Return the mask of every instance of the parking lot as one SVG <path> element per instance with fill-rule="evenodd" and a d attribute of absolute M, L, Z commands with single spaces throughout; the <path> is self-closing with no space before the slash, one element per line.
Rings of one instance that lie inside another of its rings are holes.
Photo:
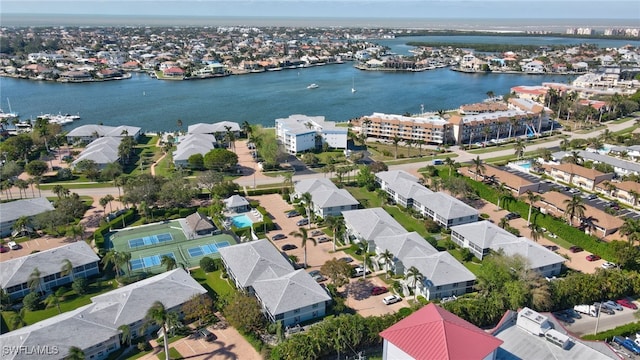
<path fill-rule="evenodd" d="M 595 331 L 600 332 L 615 328 L 625 324 L 631 323 L 636 321 L 634 314 L 637 311 L 623 306 L 622 311 L 615 311 L 615 314 L 611 315 L 601 313 L 599 317 L 592 317 L 581 313 L 581 319 L 573 319 L 573 323 L 569 323 L 565 321 L 558 320 L 566 330 L 577 336 L 581 336 L 587 334 L 593 334 Z M 637 300 L 633 302 L 638 306 L 639 304 Z"/>

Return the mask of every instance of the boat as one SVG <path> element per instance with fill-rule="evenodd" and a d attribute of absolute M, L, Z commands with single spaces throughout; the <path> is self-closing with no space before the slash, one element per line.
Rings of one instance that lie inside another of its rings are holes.
<path fill-rule="evenodd" d="M 18 113 L 16 113 L 12 112 L 11 105 L 9 101 L 9 98 L 7 98 L 7 100 L 9 111 L 10 112 L 6 113 L 0 109 L 0 119 L 11 119 L 18 118 Z"/>
<path fill-rule="evenodd" d="M 80 119 L 79 113 L 78 115 L 66 114 L 61 114 L 61 113 L 56 115 L 52 114 L 44 114 L 37 116 L 38 119 L 42 119 L 46 120 L 50 123 L 54 124 L 65 125 L 69 124 L 76 120 Z"/>
<path fill-rule="evenodd" d="M 358 90 L 355 89 L 355 85 L 354 82 L 355 82 L 353 78 L 352 79 L 352 85 L 351 92 L 354 93 Z"/>
<path fill-rule="evenodd" d="M 308 84 L 307 89 L 314 89 L 319 87 L 320 86 L 314 83 L 313 83 L 309 85 Z"/>

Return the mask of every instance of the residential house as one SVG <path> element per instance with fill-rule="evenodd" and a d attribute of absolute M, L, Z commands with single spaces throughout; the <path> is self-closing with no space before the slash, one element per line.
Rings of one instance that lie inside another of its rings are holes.
<path fill-rule="evenodd" d="M 543 276 L 554 276 L 559 274 L 562 270 L 562 264 L 567 260 L 563 257 L 535 242 L 523 237 L 518 237 L 488 221 L 479 221 L 479 222 L 451 227 L 451 240 L 458 245 L 464 248 L 468 248 L 477 258 L 482 259 L 492 251 L 496 252 L 501 251 L 506 255 L 511 256 L 519 255 L 526 260 L 530 269 L 538 271 Z"/>
<path fill-rule="evenodd" d="M 398 203 L 406 207 L 412 208 L 419 212 L 424 216 L 432 219 L 440 224 L 441 226 L 448 227 L 453 225 L 477 221 L 478 217 L 478 211 L 461 201 L 445 193 L 435 193 L 422 185 L 418 182 L 417 178 L 400 169 L 392 171 L 380 172 L 376 174 L 376 181 L 387 194 Z"/>
<path fill-rule="evenodd" d="M 620 182 L 603 182 L 596 186 L 596 190 L 597 190 L 616 200 L 634 207 L 637 206 L 640 199 L 640 183 L 632 181 L 622 181 Z M 612 184 L 613 190 L 608 187 L 608 184 Z"/>
<path fill-rule="evenodd" d="M 476 173 L 474 167 L 462 167 L 458 169 L 459 173 L 470 178 L 500 185 L 501 183 L 516 196 L 520 196 L 529 191 L 537 192 L 541 182 L 533 182 L 516 174 L 488 164 L 484 164 L 485 170 L 481 175 Z"/>
<path fill-rule="evenodd" d="M 55 209 L 49 200 L 44 197 L 37 197 L 39 198 L 23 199 L 5 202 L 0 207 L 0 236 L 5 237 L 10 236 L 13 230 L 21 230 L 19 229 L 13 229 L 13 225 L 18 218 L 25 217 L 31 219 L 35 216 Z"/>
<path fill-rule="evenodd" d="M 294 154 L 322 147 L 322 143 L 326 143 L 330 148 L 343 149 L 347 149 L 347 137 L 348 129 L 345 127 L 337 127 L 335 122 L 328 121 L 322 116 L 310 116 L 295 114 L 285 118 L 275 119 L 276 139 L 284 146 L 286 152 L 290 154 Z"/>
<path fill-rule="evenodd" d="M 198 212 L 195 212 L 185 218 L 185 222 L 191 234 L 202 235 L 209 234 L 216 230 L 216 227 L 211 220 L 204 215 Z"/>
<path fill-rule="evenodd" d="M 367 242 L 369 251 L 375 251 L 378 265 L 384 262 L 382 254 L 388 251 L 394 256 L 393 263 L 380 265 L 382 269 L 391 271 L 398 275 L 406 275 L 409 268 L 416 267 L 423 276 L 423 280 L 417 285 L 417 289 L 412 289 L 429 300 L 455 295 L 461 295 L 472 290 L 476 278 L 473 274 L 448 253 L 438 251 L 416 232 L 408 232 L 382 208 L 372 208 L 344 212 L 347 239 L 352 242 Z"/>
<path fill-rule="evenodd" d="M 156 331 L 157 326 L 147 326 L 146 313 L 155 301 L 160 301 L 168 311 L 181 313 L 181 306 L 195 295 L 202 295 L 208 292 L 182 269 L 176 269 L 131 284 L 91 298 L 91 303 L 76 309 L 0 335 L 0 343 L 13 349 L 43 349 L 48 350 L 37 354 L 37 358 L 45 360 L 61 359 L 67 356 L 71 347 L 79 347 L 84 353 L 86 359 L 97 360 L 105 359 L 121 347 L 121 333 L 120 326 L 128 325 L 132 339 Z M 3 359 L 11 360 L 34 359 L 34 353 L 27 351 L 17 351 L 3 354 Z"/>
<path fill-rule="evenodd" d="M 582 220 L 585 219 L 595 219 L 592 224 L 595 228 L 596 234 L 603 237 L 616 232 L 621 227 L 624 222 L 621 218 L 607 213 L 595 207 L 585 204 L 584 218 L 571 220 L 572 224 L 577 224 L 582 226 Z M 565 219 L 567 215 L 565 212 L 567 206 L 567 202 L 572 198 L 560 192 L 550 191 L 542 195 L 542 199 L 533 205 L 538 207 L 542 213 L 548 214 Z M 589 229 L 585 227 L 585 232 Z"/>
<path fill-rule="evenodd" d="M 325 218 L 328 216 L 340 216 L 343 211 L 358 209 L 359 203 L 346 189 L 339 189 L 330 179 L 322 178 L 317 179 L 307 179 L 294 182 L 294 192 L 291 196 L 292 199 L 299 199 L 305 193 L 309 193 L 311 197 L 313 212 L 317 217 Z"/>
<path fill-rule="evenodd" d="M 621 177 L 628 176 L 633 174 L 640 175 L 640 163 L 633 161 L 626 160 L 605 154 L 600 154 L 600 150 L 589 149 L 578 151 L 578 155 L 585 161 L 589 161 L 589 162 L 605 164 L 612 166 L 616 177 Z M 559 152 L 553 154 L 554 158 L 562 160 L 565 157 L 571 155 L 569 152 Z"/>
<path fill-rule="evenodd" d="M 546 87 L 537 85 L 539 86 L 516 86 L 511 88 L 510 91 L 511 93 L 516 95 L 519 98 L 524 99 L 528 99 L 534 101 L 539 101 L 542 99 L 544 99 L 549 89 Z"/>
<path fill-rule="evenodd" d="M 95 140 L 88 144 L 81 152 L 75 160 L 71 163 L 71 167 L 74 168 L 81 162 L 85 160 L 91 161 L 95 163 L 99 169 L 104 169 L 109 164 L 116 162 L 120 159 L 119 146 L 121 142 L 122 138 L 118 137 L 103 137 Z"/>
<path fill-rule="evenodd" d="M 2 262 L 2 272 L 0 272 L 0 283 L 4 291 L 13 299 L 18 299 L 33 291 L 29 286 L 31 275 L 38 269 L 40 281 L 35 291 L 46 292 L 63 285 L 71 283 L 76 278 L 87 278 L 99 274 L 99 263 L 100 259 L 89 245 L 84 240 L 57 247 Z M 68 274 L 62 274 L 62 267 L 68 259 L 74 270 Z"/>
<path fill-rule="evenodd" d="M 203 156 L 216 147 L 217 143 L 215 136 L 211 134 L 201 133 L 196 134 L 188 134 L 180 138 L 172 157 L 175 165 L 181 167 L 187 167 L 190 165 L 188 161 L 191 156 L 199 154 Z"/>
<path fill-rule="evenodd" d="M 217 136 L 220 139 L 224 138 L 227 133 L 231 132 L 236 138 L 240 136 L 241 129 L 239 124 L 237 122 L 225 121 L 210 124 L 206 123 L 198 123 L 188 126 L 187 134 L 209 134 Z"/>
<path fill-rule="evenodd" d="M 435 304 L 430 303 L 380 333 L 383 340 L 383 347 L 382 360 L 436 359 L 443 360 L 493 360 L 498 358 L 499 348 L 503 341 L 493 336 L 472 324 L 464 320 Z"/>
<path fill-rule="evenodd" d="M 117 126 L 111 126 L 90 124 L 80 126 L 69 131 L 66 136 L 69 143 L 74 143 L 79 142 L 88 143 L 101 137 L 121 137 L 130 136 L 137 140 L 142 133 L 140 127 L 123 125 Z"/>
<path fill-rule="evenodd" d="M 295 270 L 289 261 L 267 239 L 263 239 L 219 249 L 222 260 L 229 276 L 238 289 L 256 297 L 260 303 L 265 314 L 271 322 L 282 321 L 283 326 L 289 326 L 314 319 L 321 319 L 326 313 L 326 308 L 332 298 L 305 270 Z"/>
<path fill-rule="evenodd" d="M 576 164 L 566 163 L 562 163 L 558 164 L 548 164 L 542 166 L 546 174 L 557 181 L 561 181 L 568 184 L 580 187 L 590 191 L 595 191 L 595 186 L 604 181 L 613 179 L 614 173 L 603 173 L 594 169 L 589 169 Z"/>

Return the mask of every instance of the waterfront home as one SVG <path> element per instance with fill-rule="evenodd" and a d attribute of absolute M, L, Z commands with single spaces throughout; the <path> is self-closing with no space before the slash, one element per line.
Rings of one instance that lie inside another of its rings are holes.
<path fill-rule="evenodd" d="M 547 93 L 549 89 L 543 86 L 515 86 L 510 89 L 510 93 L 515 94 L 518 98 L 530 100 L 540 102 L 541 99 L 545 99 Z"/>
<path fill-rule="evenodd" d="M 331 148 L 342 149 L 347 149 L 347 137 L 348 129 L 345 127 L 337 127 L 335 122 L 325 120 L 324 116 L 310 116 L 295 114 L 285 118 L 275 119 L 276 137 L 278 141 L 284 148 L 287 153 L 294 155 L 301 152 L 322 148 L 324 142 Z"/>
<path fill-rule="evenodd" d="M 95 140 L 88 144 L 71 164 L 71 168 L 75 168 L 77 164 L 85 160 L 91 161 L 96 164 L 98 169 L 104 169 L 108 164 L 116 162 L 120 159 L 119 146 L 121 142 L 122 138 L 118 137 L 103 137 Z"/>
<path fill-rule="evenodd" d="M 231 281 L 235 284 L 237 289 L 257 298 L 268 320 L 274 323 L 280 320 L 285 327 L 324 317 L 326 313 L 326 308 L 331 299 L 326 290 L 322 287 L 303 269 L 295 270 L 287 258 L 267 239 L 263 239 L 241 244 L 219 249 L 222 261 Z"/>
<path fill-rule="evenodd" d="M 203 156 L 216 147 L 218 143 L 214 135 L 203 133 L 199 133 L 195 134 L 188 134 L 180 138 L 172 157 L 174 164 L 178 167 L 187 167 L 190 165 L 188 161 L 191 156 L 199 154 Z"/>
<path fill-rule="evenodd" d="M 11 235 L 12 231 L 19 231 L 22 229 L 13 229 L 14 222 L 23 216 L 31 219 L 35 216 L 55 209 L 49 200 L 44 197 L 38 197 L 36 198 L 15 200 L 2 203 L 0 207 L 0 236 L 4 238 Z"/>
<path fill-rule="evenodd" d="M 524 237 L 518 237 L 488 221 L 480 221 L 478 222 L 455 226 L 451 227 L 451 240 L 459 246 L 467 248 L 472 252 L 474 256 L 481 260 L 491 252 L 489 251 L 502 252 L 508 256 L 520 256 L 525 259 L 529 268 L 538 272 L 543 276 L 551 277 L 560 274 L 562 270 L 562 266 L 566 259 L 552 251 L 537 243 Z"/>
<path fill-rule="evenodd" d="M 109 126 L 103 125 L 89 124 L 80 126 L 71 130 L 66 136 L 69 143 L 74 143 L 79 142 L 88 143 L 101 137 L 120 137 L 131 136 L 135 141 L 142 135 L 141 128 L 139 127 L 123 125 L 117 126 Z"/>
<path fill-rule="evenodd" d="M 198 123 L 188 126 L 187 133 L 192 135 L 199 134 L 210 134 L 215 136 L 219 139 L 223 139 L 228 132 L 232 133 L 236 138 L 240 136 L 241 129 L 239 124 L 237 122 L 225 121 L 213 123 Z"/>
<path fill-rule="evenodd" d="M 3 290 L 13 299 L 18 299 L 33 291 L 45 293 L 60 286 L 71 283 L 76 278 L 87 278 L 99 274 L 99 263 L 100 259 L 89 245 L 83 241 L 73 243 L 8 260 L 2 262 L 2 272 L 0 272 L 0 283 Z M 31 277 L 36 268 L 39 273 L 40 282 L 37 289 L 33 290 L 29 287 Z M 63 275 L 62 269 L 66 261 L 70 262 L 73 268 L 72 272 Z"/>
<path fill-rule="evenodd" d="M 159 327 L 150 324 L 145 317 L 148 310 L 157 301 L 161 302 L 167 311 L 178 313 L 182 317 L 181 306 L 194 296 L 206 294 L 206 290 L 183 269 L 176 269 L 131 284 L 91 298 L 91 303 L 70 311 L 0 335 L 0 343 L 13 349 L 45 349 L 49 352 L 38 353 L 37 359 L 61 359 L 68 355 L 71 347 L 80 348 L 84 353 L 86 359 L 100 360 L 108 358 L 110 354 L 121 348 L 123 342 L 121 326 L 127 326 L 131 339 L 154 333 Z M 34 354 L 27 351 L 17 351 L 3 354 L 3 359 L 11 360 L 32 359 Z"/>

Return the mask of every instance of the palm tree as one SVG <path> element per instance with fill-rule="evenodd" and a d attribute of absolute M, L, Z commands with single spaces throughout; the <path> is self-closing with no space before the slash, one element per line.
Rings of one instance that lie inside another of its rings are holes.
<path fill-rule="evenodd" d="M 70 190 L 61 185 L 55 185 L 52 187 L 52 191 L 60 200 L 62 197 L 66 197 L 70 194 Z"/>
<path fill-rule="evenodd" d="M 509 129 L 509 133 L 508 138 L 511 138 L 512 136 L 512 131 L 514 127 L 518 125 L 518 119 L 514 117 L 513 117 L 509 119 L 509 125 L 510 125 Z M 517 134 L 517 129 L 516 132 Z"/>
<path fill-rule="evenodd" d="M 574 164 L 581 164 L 583 160 L 578 151 L 572 151 L 571 153 L 563 158 L 561 162 L 565 163 Z"/>
<path fill-rule="evenodd" d="M 60 272 L 62 277 L 69 275 L 72 283 L 74 280 L 73 267 L 74 269 L 73 265 L 69 259 L 64 259 L 62 265 L 61 270 Z"/>
<path fill-rule="evenodd" d="M 86 358 L 84 351 L 77 347 L 73 346 L 69 348 L 68 355 L 64 357 L 64 360 L 85 360 Z"/>
<path fill-rule="evenodd" d="M 176 124 L 178 128 L 179 131 L 181 131 L 183 125 L 183 121 L 180 119 L 179 118 L 176 122 Z"/>
<path fill-rule="evenodd" d="M 530 227 L 531 231 L 530 233 L 531 239 L 535 241 L 535 242 L 539 242 L 537 241 L 544 236 L 544 230 L 539 225 L 535 224 L 531 224 Z"/>
<path fill-rule="evenodd" d="M 243 131 L 249 140 L 251 139 L 251 135 L 253 131 L 253 129 L 251 125 L 248 121 L 244 121 L 241 126 L 242 131 Z"/>
<path fill-rule="evenodd" d="M 313 207 L 312 199 L 312 195 L 308 192 L 306 192 L 301 194 L 300 198 L 303 203 L 305 208 L 308 221 L 308 226 L 310 229 L 311 225 L 312 219 L 311 219 Z"/>
<path fill-rule="evenodd" d="M 496 188 L 498 198 L 497 205 L 498 210 L 502 209 L 501 208 L 500 205 L 500 201 L 509 194 L 510 194 L 510 190 L 503 184 L 505 183 L 500 183 L 500 184 L 497 189 Z"/>
<path fill-rule="evenodd" d="M 290 193 L 291 189 L 292 185 L 293 187 L 293 172 L 286 172 L 282 174 L 283 180 L 283 188 L 282 186 L 283 193 L 284 195 L 284 190 L 287 189 L 288 189 Z"/>
<path fill-rule="evenodd" d="M 307 254 L 306 247 L 307 241 L 311 241 L 315 247 L 317 245 L 316 240 L 312 237 L 307 236 L 309 235 L 307 229 L 301 227 L 298 231 L 292 231 L 289 235 L 296 237 L 301 239 L 301 246 L 304 252 L 304 267 L 307 268 Z"/>
<path fill-rule="evenodd" d="M 449 177 L 453 176 L 452 175 L 452 171 L 456 168 L 456 164 L 455 160 L 451 159 L 450 157 L 446 157 L 443 161 L 444 165 L 446 165 L 449 169 Z"/>
<path fill-rule="evenodd" d="M 568 218 L 569 224 L 573 225 L 573 218 L 576 217 L 580 218 L 584 217 L 584 212 L 585 214 L 586 207 L 582 198 L 576 195 L 575 194 L 572 198 L 564 200 L 565 205 L 566 203 L 565 213 Z"/>
<path fill-rule="evenodd" d="M 127 254 L 130 261 L 131 253 L 119 252 L 114 249 L 112 249 L 106 253 L 102 259 L 103 267 L 105 270 L 109 265 L 109 264 L 113 265 L 113 270 L 117 279 L 120 275 L 120 270 L 123 265 L 128 262 L 127 258 Z"/>
<path fill-rule="evenodd" d="M 36 291 L 36 289 L 39 293 L 41 289 L 42 278 L 41 280 L 41 273 L 37 267 L 35 267 L 29 276 L 28 279 L 28 283 L 27 281 L 28 286 L 31 291 Z"/>
<path fill-rule="evenodd" d="M 586 232 L 591 235 L 595 234 L 594 233 L 597 229 L 596 223 L 600 221 L 598 219 L 593 217 L 594 216 L 589 216 L 581 219 L 581 223 L 584 228 L 585 232 Z"/>
<path fill-rule="evenodd" d="M 637 204 L 638 198 L 640 197 L 640 193 L 632 189 L 633 190 L 629 190 L 628 193 L 631 199 L 632 206 L 635 207 Z"/>
<path fill-rule="evenodd" d="M 640 241 L 640 219 L 629 218 L 625 218 L 623 225 L 620 227 L 619 232 L 621 236 L 627 236 L 628 241 L 630 245 L 633 245 L 635 241 Z"/>
<path fill-rule="evenodd" d="M 417 296 L 418 290 L 417 286 L 423 281 L 424 277 L 422 273 L 414 266 L 411 266 L 407 271 L 405 277 L 405 279 L 411 279 L 411 283 L 414 290 L 414 300 L 416 300 Z"/>
<path fill-rule="evenodd" d="M 530 190 L 529 189 L 526 193 L 526 199 L 528 200 L 529 204 L 529 209 L 527 221 L 527 226 L 531 225 L 530 224 L 530 220 L 532 212 L 533 204 L 538 201 L 542 199 L 540 195 L 534 193 Z"/>
<path fill-rule="evenodd" d="M 332 230 L 333 234 L 333 250 L 335 253 L 336 249 L 336 245 L 337 235 L 343 230 L 344 226 L 344 219 L 341 217 L 331 216 L 327 216 L 325 220 L 326 225 Z"/>
<path fill-rule="evenodd" d="M 50 294 L 44 301 L 46 308 L 55 307 L 58 309 L 59 313 L 61 313 L 60 303 L 63 297 L 64 293 L 64 288 L 62 287 L 58 288 L 56 292 Z"/>
<path fill-rule="evenodd" d="M 516 155 L 519 160 L 520 158 L 520 157 L 524 156 L 524 152 L 526 148 L 526 145 L 522 139 L 519 138 L 515 140 L 514 147 L 515 155 Z"/>
<path fill-rule="evenodd" d="M 478 181 L 477 180 L 478 175 L 483 176 L 484 179 L 483 173 L 487 170 L 479 156 L 472 160 L 473 162 L 474 172 L 475 170 L 474 180 Z"/>
<path fill-rule="evenodd" d="M 132 337 L 132 333 L 129 325 L 125 324 L 118 327 L 118 331 L 119 329 L 121 333 L 121 342 L 122 344 L 126 344 L 129 346 L 131 345 Z"/>
<path fill-rule="evenodd" d="M 386 271 L 386 278 L 388 279 L 389 274 L 388 274 L 391 269 L 391 265 L 395 257 L 394 256 L 388 249 L 384 249 L 386 250 L 380 255 L 380 257 L 383 261 L 384 259 Z"/>
<path fill-rule="evenodd" d="M 147 326 L 152 325 L 160 327 L 162 329 L 164 344 L 165 359 L 170 360 L 169 352 L 168 329 L 174 326 L 176 322 L 172 317 L 171 313 L 166 309 L 162 302 L 156 300 L 152 305 L 147 311 L 145 318 L 146 324 Z"/>
<path fill-rule="evenodd" d="M 503 229 L 505 229 L 509 224 L 509 220 L 505 217 L 504 217 L 500 219 L 498 226 Z"/>
<path fill-rule="evenodd" d="M 397 159 L 398 151 L 398 143 L 402 140 L 396 134 L 392 139 L 392 141 L 395 147 L 395 150 L 394 159 Z"/>
<path fill-rule="evenodd" d="M 13 329 L 17 329 L 27 325 L 26 320 L 25 322 L 26 308 L 22 307 L 18 312 L 14 312 L 11 318 L 10 322 L 11 326 Z"/>
<path fill-rule="evenodd" d="M 172 257 L 165 255 L 163 255 L 161 259 L 161 263 L 160 264 L 161 266 L 165 266 L 167 272 L 168 271 L 169 271 L 176 268 L 177 264 L 175 259 Z"/>

